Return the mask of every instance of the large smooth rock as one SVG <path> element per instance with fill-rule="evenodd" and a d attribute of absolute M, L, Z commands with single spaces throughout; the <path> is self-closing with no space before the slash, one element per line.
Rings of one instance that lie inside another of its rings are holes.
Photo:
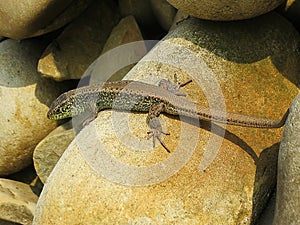
<path fill-rule="evenodd" d="M 46 114 L 51 103 L 61 92 L 61 86 L 50 80 L 41 77 L 36 70 L 37 61 L 45 45 L 35 40 L 29 40 L 20 42 L 8 39 L 0 43 L 0 120 L 0 175 L 6 175 L 16 172 L 32 163 L 32 154 L 36 144 L 41 140 L 52 130 L 56 127 L 56 122 L 47 119 Z"/>
<path fill-rule="evenodd" d="M 164 130 L 170 132 L 171 136 L 162 136 L 163 140 L 172 152 L 168 154 L 160 144 L 152 149 L 152 140 L 147 140 L 146 114 L 105 111 L 99 113 L 99 117 L 80 132 L 65 152 L 48 179 L 38 202 L 33 224 L 79 223 L 96 224 L 250 224 L 255 222 L 276 183 L 277 155 L 282 129 L 259 129 L 229 126 L 222 126 L 201 121 L 199 126 L 198 121 L 161 115 L 160 119 Z M 192 78 L 193 82 L 184 88 L 190 99 L 202 105 L 217 108 L 226 102 L 226 111 L 259 117 L 278 119 L 282 116 L 298 92 L 299 77 L 297 72 L 300 68 L 299 35 L 287 21 L 275 13 L 253 20 L 225 24 L 193 19 L 185 20 L 139 63 L 126 75 L 126 79 L 142 80 L 156 85 L 161 77 L 166 77 L 172 79 L 175 72 L 182 83 Z"/>
<path fill-rule="evenodd" d="M 19 182 L 11 180 L 0 178 L 0 219 L 1 219 L 26 225 L 30 225 L 32 223 L 33 217 L 34 212 L 37 200 L 38 200 L 38 196 L 35 195 L 30 188 L 29 185 Z M 1 220 L 0 223 L 3 224 Z"/>
<path fill-rule="evenodd" d="M 295 225 L 300 224 L 300 137 L 300 93 L 296 98 L 291 108 L 290 109 L 290 113 L 286 123 L 281 144 L 280 147 L 278 159 L 278 167 L 277 188 L 276 205 L 274 223 L 272 224 L 277 225 L 286 224 Z"/>
<path fill-rule="evenodd" d="M 91 0 L 70 0 L 64 1 L 42 0 L 26 0 L 21 2 L 14 0 L 9 1 L 1 1 L 0 4 L 1 11 L 0 18 L 0 35 L 11 38 L 16 39 L 22 39 L 47 33 L 57 29 L 65 25 L 84 11 L 89 4 Z"/>
<path fill-rule="evenodd" d="M 109 1 L 105 0 L 103 1 L 94 1 L 84 13 L 65 28 L 63 32 L 57 37 L 55 41 L 50 44 L 44 52 L 39 61 L 38 67 L 38 71 L 45 76 L 59 81 L 73 79 L 80 79 L 87 68 L 100 54 L 105 43 L 113 27 L 116 25 L 119 20 L 119 16 L 114 5 Z"/>
<path fill-rule="evenodd" d="M 259 0 L 261 1 L 253 0 L 229 0 L 225 1 L 213 0 L 188 0 L 184 1 L 176 0 L 167 0 L 170 4 L 186 13 L 190 15 L 198 18 L 211 20 L 222 21 L 226 21 L 247 19 L 255 17 L 266 13 L 271 11 L 285 1 L 283 0 Z"/>

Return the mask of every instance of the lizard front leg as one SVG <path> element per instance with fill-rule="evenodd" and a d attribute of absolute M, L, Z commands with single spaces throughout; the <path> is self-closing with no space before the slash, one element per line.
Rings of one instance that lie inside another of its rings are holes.
<path fill-rule="evenodd" d="M 165 132 L 162 130 L 162 126 L 158 118 L 159 114 L 164 111 L 164 103 L 160 103 L 152 105 L 149 111 L 147 118 L 147 123 L 151 130 L 152 131 L 147 132 L 149 136 L 148 135 L 148 139 L 152 137 L 153 139 L 153 147 L 155 147 L 155 140 L 157 139 L 160 143 L 165 149 L 166 151 L 170 153 L 170 151 L 165 144 L 161 139 L 161 134 L 168 135 L 170 135 L 170 133 Z"/>

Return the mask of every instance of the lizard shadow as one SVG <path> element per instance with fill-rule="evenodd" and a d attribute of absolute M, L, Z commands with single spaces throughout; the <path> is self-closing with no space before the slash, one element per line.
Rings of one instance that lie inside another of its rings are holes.
<path fill-rule="evenodd" d="M 212 129 L 212 122 L 208 121 L 201 120 L 200 126 L 196 119 L 192 119 L 194 120 L 184 121 L 191 125 L 201 128 L 214 134 L 224 138 L 240 147 L 243 150 L 252 158 L 256 166 L 255 177 L 253 183 L 253 199 L 251 220 L 256 221 L 264 209 L 266 204 L 270 197 L 269 195 L 274 189 L 276 185 L 277 165 L 278 156 L 279 148 L 280 143 L 276 143 L 269 147 L 263 150 L 258 157 L 254 150 L 244 141 L 239 137 L 233 133 L 214 123 L 214 129 Z M 179 117 L 167 115 L 170 118 L 179 120 Z"/>
<path fill-rule="evenodd" d="M 250 146 L 244 141 L 239 137 L 233 133 L 214 123 L 214 129 L 212 129 L 212 122 L 203 120 L 200 120 L 200 127 L 199 124 L 199 120 L 197 119 L 191 119 L 189 120 L 185 120 L 185 122 L 197 127 L 200 129 L 201 128 L 214 134 L 224 138 L 240 147 L 242 149 L 252 158 L 255 164 L 257 164 L 259 158 L 251 146 Z M 177 116 L 169 115 L 164 115 L 168 117 L 176 120 L 180 120 Z"/>

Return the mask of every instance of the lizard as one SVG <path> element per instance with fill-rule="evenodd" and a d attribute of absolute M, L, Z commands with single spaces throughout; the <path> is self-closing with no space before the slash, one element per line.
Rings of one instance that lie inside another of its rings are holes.
<path fill-rule="evenodd" d="M 48 119 L 58 120 L 76 116 L 86 111 L 92 114 L 83 124 L 85 126 L 97 117 L 99 112 L 106 109 L 125 111 L 148 112 L 146 122 L 151 130 L 148 132 L 148 138 L 153 138 L 153 145 L 154 147 L 156 138 L 168 153 L 170 151 L 161 139 L 161 134 L 168 135 L 170 134 L 163 131 L 158 118 L 161 113 L 178 116 L 183 116 L 220 123 L 231 125 L 258 128 L 279 128 L 283 126 L 286 120 L 289 110 L 284 115 L 281 120 L 275 120 L 253 117 L 232 113 L 215 110 L 200 105 L 188 100 L 181 96 L 186 96 L 179 89 L 192 81 L 191 80 L 182 84 L 178 83 L 176 84 L 162 78 L 158 86 L 138 81 L 128 80 L 124 80 L 112 82 L 107 82 L 96 85 L 85 86 L 71 90 L 60 95 L 51 105 L 47 114 Z"/>

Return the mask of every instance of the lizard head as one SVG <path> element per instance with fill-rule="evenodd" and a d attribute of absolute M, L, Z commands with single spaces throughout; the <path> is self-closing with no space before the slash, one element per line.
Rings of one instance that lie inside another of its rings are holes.
<path fill-rule="evenodd" d="M 47 115 L 48 118 L 54 120 L 58 120 L 75 116 L 81 113 L 81 107 L 75 107 L 76 101 L 75 95 L 73 95 L 72 91 L 62 94 L 52 103 L 48 112 Z"/>

